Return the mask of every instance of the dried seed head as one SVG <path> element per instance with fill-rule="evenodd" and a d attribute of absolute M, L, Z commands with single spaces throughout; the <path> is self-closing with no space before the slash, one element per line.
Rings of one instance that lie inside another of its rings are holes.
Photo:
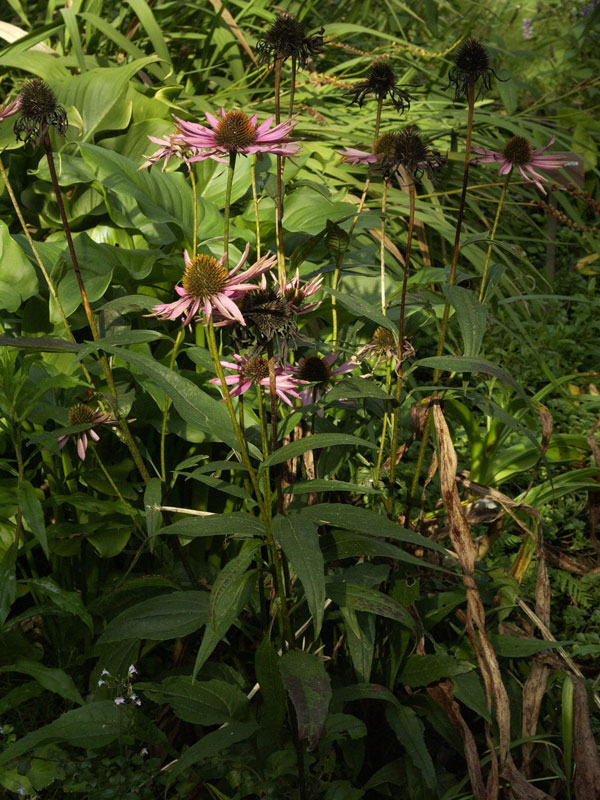
<path fill-rule="evenodd" d="M 384 134 L 376 145 L 376 153 L 378 145 L 381 149 L 380 162 L 384 174 L 389 176 L 402 167 L 413 177 L 419 177 L 424 170 L 431 172 L 432 167 L 441 165 L 443 160 L 439 152 L 429 148 L 426 142 L 416 128 L 409 127 L 397 133 L 391 134 Z M 385 137 L 390 137 L 382 142 Z"/>
<path fill-rule="evenodd" d="M 481 79 L 482 84 L 479 91 L 491 89 L 491 74 L 496 74 L 490 66 L 488 53 L 482 42 L 474 38 L 468 38 L 461 46 L 455 58 L 454 64 L 449 73 L 449 86 L 455 86 L 455 100 L 468 93 L 469 86 L 474 85 Z"/>
<path fill-rule="evenodd" d="M 20 115 L 15 123 L 14 130 L 18 140 L 22 139 L 27 143 L 35 138 L 37 144 L 43 139 L 50 126 L 54 126 L 61 135 L 67 131 L 67 120 L 66 113 L 63 107 L 59 105 L 51 88 L 42 80 L 37 77 L 28 81 L 23 87 L 19 96 L 20 102 Z"/>
<path fill-rule="evenodd" d="M 68 425 L 72 426 L 92 423 L 95 419 L 97 414 L 94 410 L 84 403 L 77 403 L 69 410 L 68 417 Z"/>
<path fill-rule="evenodd" d="M 225 117 L 221 119 L 215 131 L 215 140 L 217 144 L 230 150 L 235 150 L 252 145 L 256 140 L 256 128 L 242 111 L 231 111 L 226 113 Z"/>
<path fill-rule="evenodd" d="M 375 143 L 374 149 L 374 153 L 379 156 L 382 161 L 394 158 L 399 134 L 396 132 L 387 132 L 378 137 Z"/>
<path fill-rule="evenodd" d="M 503 149 L 503 155 L 511 164 L 518 166 L 522 166 L 530 163 L 532 159 L 532 148 L 530 143 L 524 136 L 516 135 L 506 142 Z"/>
<path fill-rule="evenodd" d="M 242 374 L 245 378 L 257 383 L 261 380 L 269 377 L 269 372 L 268 361 L 261 357 L 255 357 L 246 362 L 241 371 Z"/>
<path fill-rule="evenodd" d="M 263 39 L 258 41 L 256 49 L 261 61 L 269 63 L 272 59 L 284 61 L 288 58 L 293 57 L 303 66 L 309 56 L 320 52 L 324 47 L 323 36 L 324 29 L 321 30 L 319 35 L 307 36 L 305 26 L 291 14 L 285 12 L 278 15 Z"/>
<path fill-rule="evenodd" d="M 327 362 L 319 356 L 314 355 L 306 358 L 300 367 L 298 373 L 298 377 L 309 382 L 316 382 L 320 384 L 325 384 L 329 381 L 331 374 L 331 370 Z"/>
<path fill-rule="evenodd" d="M 270 342 L 276 337 L 293 337 L 297 331 L 295 316 L 286 299 L 272 288 L 260 288 L 247 292 L 244 296 L 240 305 L 242 313 L 248 325 L 253 327 L 258 343 Z"/>
<path fill-rule="evenodd" d="M 387 97 L 399 112 L 410 109 L 411 95 L 397 85 L 394 72 L 386 59 L 376 59 L 369 70 L 366 80 L 358 84 L 348 91 L 352 96 L 352 103 L 357 103 L 361 108 L 367 95 L 371 94 L 381 101 Z"/>
<path fill-rule="evenodd" d="M 182 283 L 183 287 L 189 296 L 203 300 L 217 294 L 223 290 L 227 284 L 228 279 L 227 270 L 215 257 L 204 255 L 196 255 L 185 267 Z"/>

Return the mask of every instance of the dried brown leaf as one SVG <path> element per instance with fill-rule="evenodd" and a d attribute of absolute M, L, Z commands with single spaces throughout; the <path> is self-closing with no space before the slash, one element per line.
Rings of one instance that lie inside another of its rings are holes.
<path fill-rule="evenodd" d="M 582 681 L 573 677 L 574 693 L 573 732 L 573 752 L 575 768 L 575 800 L 600 800 L 600 760 L 596 743 L 591 730 L 587 691 Z"/>

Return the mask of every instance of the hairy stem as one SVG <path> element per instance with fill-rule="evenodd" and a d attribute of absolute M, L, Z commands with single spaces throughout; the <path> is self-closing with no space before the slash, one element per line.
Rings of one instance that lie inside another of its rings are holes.
<path fill-rule="evenodd" d="M 224 244 L 225 268 L 229 269 L 229 244 L 230 222 L 230 216 L 231 194 L 237 153 L 233 149 L 230 154 L 227 178 L 225 202 L 224 215 Z"/>
<path fill-rule="evenodd" d="M 381 224 L 380 261 L 380 287 L 381 311 L 385 316 L 386 308 L 385 277 L 385 247 L 386 225 L 387 197 L 388 181 L 384 179 L 383 185 L 381 211 L 382 215 Z M 405 276 L 406 274 L 406 266 L 405 268 Z"/>

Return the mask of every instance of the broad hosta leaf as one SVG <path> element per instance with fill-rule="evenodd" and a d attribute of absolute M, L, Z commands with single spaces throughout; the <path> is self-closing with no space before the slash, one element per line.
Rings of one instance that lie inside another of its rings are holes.
<path fill-rule="evenodd" d="M 170 780 L 174 780 L 179 775 L 186 772 L 194 765 L 205 759 L 222 754 L 232 745 L 250 738 L 260 728 L 256 722 L 235 722 L 205 735 L 201 739 L 186 750 L 181 757 L 168 772 Z"/>
<path fill-rule="evenodd" d="M 0 259 L 2 266 L 0 273 L 0 308 L 10 312 L 15 312 L 24 301 L 36 294 L 38 290 L 38 282 L 34 268 L 19 246 L 12 238 L 5 222 L 0 220 Z"/>
<path fill-rule="evenodd" d="M 312 748 L 318 743 L 324 728 L 332 695 L 329 676 L 326 672 L 322 661 L 316 655 L 298 650 L 286 652 L 280 660 L 280 669 L 285 687 L 293 704 L 296 714 L 298 726 L 298 734 L 301 740 L 307 740 Z"/>
<path fill-rule="evenodd" d="M 210 595 L 209 604 L 209 620 L 197 655 L 193 673 L 194 678 L 214 649 L 225 635 L 245 605 L 256 580 L 256 570 L 246 571 L 255 556 L 259 543 L 255 540 L 244 542 L 239 554 L 228 562 L 215 579 Z"/>
<path fill-rule="evenodd" d="M 342 202 L 333 203 L 327 198 L 305 187 L 301 187 L 290 193 L 286 200 L 283 221 L 284 228 L 289 231 L 315 235 L 321 231 L 326 220 L 334 221 L 352 215 L 355 211 L 355 206 Z"/>
<path fill-rule="evenodd" d="M 41 546 L 47 558 L 49 557 L 49 552 L 46 528 L 45 526 L 43 510 L 38 494 L 29 481 L 22 481 L 19 485 L 17 491 L 19 506 L 25 521 L 33 533 L 36 539 Z"/>
<path fill-rule="evenodd" d="M 459 660 L 451 656 L 443 655 L 410 655 L 399 675 L 398 680 L 402 683 L 411 687 L 424 686 L 455 675 L 463 674 L 470 671 L 475 667 L 468 662 Z"/>
<path fill-rule="evenodd" d="M 257 648 L 255 654 L 255 671 L 257 680 L 260 686 L 264 709 L 263 722 L 278 735 L 282 733 L 282 728 L 286 715 L 286 696 L 279 665 L 280 657 L 277 653 L 273 643 L 266 637 Z"/>
<path fill-rule="evenodd" d="M 265 528 L 260 519 L 250 514 L 243 512 L 234 512 L 227 514 L 212 514 L 205 516 L 190 515 L 160 529 L 160 535 L 179 535 L 190 538 L 218 535 L 223 535 L 245 534 L 253 536 L 260 535 L 265 535 Z"/>
<path fill-rule="evenodd" d="M 463 340 L 465 358 L 476 358 L 479 354 L 487 325 L 487 316 L 485 310 L 472 292 L 462 287 L 454 285 L 443 286 L 443 291 L 446 298 L 456 311 L 456 315 Z"/>
<path fill-rule="evenodd" d="M 378 445 L 358 437 L 347 434 L 339 433 L 326 433 L 322 434 L 317 434 L 303 438 L 285 445 L 274 452 L 261 464 L 261 471 L 270 466 L 289 460 L 302 454 L 307 451 L 327 447 L 345 445 L 361 446 L 373 449 L 377 449 Z"/>
<path fill-rule="evenodd" d="M 217 679 L 201 682 L 193 682 L 191 676 L 176 676 L 165 679 L 160 685 L 136 684 L 136 688 L 141 690 L 154 701 L 171 705 L 176 716 L 190 723 L 202 725 L 212 725 L 244 719 L 249 713 L 249 702 L 245 694 L 237 687 L 225 681 Z"/>
<path fill-rule="evenodd" d="M 357 584 L 346 582 L 327 582 L 326 587 L 327 594 L 339 607 L 345 607 L 367 612 L 388 618 L 399 622 L 412 631 L 416 633 L 416 623 L 409 613 L 393 599 L 379 591 Z"/>
<path fill-rule="evenodd" d="M 390 706 L 386 707 L 386 718 L 399 741 L 407 752 L 414 765 L 419 772 L 424 784 L 431 793 L 431 797 L 438 797 L 436 771 L 431 757 L 425 744 L 424 735 L 425 727 L 412 709 L 407 707 Z"/>
<path fill-rule="evenodd" d="M 27 660 L 21 660 L 12 665 L 0 668 L 0 672 L 16 672 L 28 675 L 33 678 L 44 688 L 61 696 L 66 699 L 82 706 L 84 702 L 71 677 L 62 670 L 48 667 L 35 661 Z"/>
<path fill-rule="evenodd" d="M 319 545 L 319 538 L 316 524 L 311 520 L 295 515 L 288 516 L 278 515 L 273 518 L 272 525 L 273 535 L 282 548 L 292 567 L 303 587 L 311 615 L 313 619 L 314 637 L 316 640 L 320 633 L 324 613 L 325 591 L 324 561 Z"/>
<path fill-rule="evenodd" d="M 154 597 L 136 604 L 125 610 L 109 623 L 99 639 L 99 643 L 116 642 L 128 639 L 143 639 L 166 640 L 184 636 L 194 632 L 207 623 L 208 617 L 208 604 L 209 596 L 207 592 L 189 591 L 183 591 Z"/>
<path fill-rule="evenodd" d="M 443 546 L 396 524 L 380 514 L 361 508 L 339 503 L 319 504 L 303 508 L 300 514 L 325 524 L 357 531 L 372 536 L 391 538 L 434 550 L 445 554 L 446 550 Z"/>

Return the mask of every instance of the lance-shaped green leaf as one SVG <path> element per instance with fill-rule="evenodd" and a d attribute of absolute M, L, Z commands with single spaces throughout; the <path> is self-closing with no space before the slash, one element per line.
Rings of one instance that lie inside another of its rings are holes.
<path fill-rule="evenodd" d="M 193 672 L 194 678 L 214 649 L 225 635 L 245 605 L 256 580 L 256 570 L 246 571 L 253 559 L 260 544 L 256 539 L 244 542 L 239 554 L 228 562 L 215 579 L 209 598 L 209 618 L 197 656 Z"/>
<path fill-rule="evenodd" d="M 79 705 L 83 705 L 84 702 L 71 677 L 61 669 L 51 668 L 32 660 L 23 659 L 18 661 L 14 664 L 0 668 L 0 672 L 15 672 L 28 675 L 33 678 L 44 688 L 62 697 Z"/>
<path fill-rule="evenodd" d="M 323 286 L 322 290 L 332 295 L 345 307 L 359 318 L 366 318 L 377 324 L 389 330 L 395 335 L 397 335 L 398 326 L 393 321 L 376 309 L 373 305 L 366 302 L 355 297 L 327 287 Z"/>
<path fill-rule="evenodd" d="M 280 657 L 271 641 L 266 636 L 255 651 L 255 670 L 256 678 L 260 686 L 264 709 L 262 722 L 279 737 L 281 734 L 286 715 L 286 695 L 279 666 Z"/>
<path fill-rule="evenodd" d="M 324 615 L 325 590 L 324 560 L 320 549 L 317 525 L 311 520 L 295 515 L 278 515 L 273 518 L 272 525 L 273 534 L 276 540 L 281 546 L 293 569 L 302 584 L 313 621 L 314 635 L 315 640 L 319 636 Z"/>
<path fill-rule="evenodd" d="M 196 631 L 206 624 L 208 619 L 208 592 L 190 591 L 182 591 L 157 596 L 138 603 L 123 611 L 109 623 L 99 639 L 100 644 L 131 639 L 148 639 L 161 641 L 185 636 Z"/>
<path fill-rule="evenodd" d="M 401 623 L 416 634 L 417 628 L 415 621 L 407 610 L 390 597 L 374 589 L 348 582 L 327 582 L 326 587 L 327 596 L 333 600 L 338 606 L 350 608 L 360 611 L 364 611 L 391 619 Z"/>
<path fill-rule="evenodd" d="M 471 291 L 456 285 L 447 285 L 442 287 L 445 297 L 455 310 L 464 345 L 464 358 L 476 358 L 479 354 L 487 325 L 487 315 L 484 308 Z"/>
<path fill-rule="evenodd" d="M 308 740 L 311 747 L 316 746 L 322 734 L 327 716 L 332 695 L 329 676 L 326 672 L 322 661 L 315 655 L 299 650 L 294 650 L 284 654 L 280 661 L 280 669 L 284 684 L 295 710 L 298 727 L 298 735 L 301 740 Z"/>
<path fill-rule="evenodd" d="M 265 536 L 265 530 L 264 525 L 259 518 L 244 512 L 234 512 L 225 514 L 192 515 L 182 518 L 171 524 L 160 529 L 160 535 L 178 535 L 190 538 L 202 537 L 215 535 L 220 536 L 239 534 L 244 534 L 254 536 L 258 535 Z"/>
<path fill-rule="evenodd" d="M 44 595 L 58 608 L 65 613 L 74 615 L 79 617 L 89 629 L 92 633 L 94 629 L 92 617 L 86 608 L 80 596 L 77 592 L 64 590 L 51 578 L 41 578 L 39 579 L 27 579 L 22 583 L 34 588 L 40 593 Z"/>
<path fill-rule="evenodd" d="M 296 457 L 308 451 L 333 446 L 348 445 L 366 447 L 372 449 L 378 449 L 378 445 L 369 441 L 352 435 L 340 433 L 324 433 L 305 437 L 290 443 L 278 449 L 265 459 L 259 468 L 261 472 L 268 467 L 278 464 Z"/>
<path fill-rule="evenodd" d="M 528 402 L 526 394 L 521 387 L 510 374 L 491 361 L 485 359 L 473 358 L 467 358 L 460 356 L 435 356 L 422 359 L 415 362 L 415 366 L 427 367 L 440 370 L 460 373 L 477 372 L 482 372 L 498 378 L 501 382 L 514 388 L 523 399 Z"/>
<path fill-rule="evenodd" d="M 170 782 L 174 780 L 177 776 L 188 771 L 193 766 L 203 760 L 217 755 L 221 756 L 230 746 L 250 738 L 260 728 L 256 722 L 235 722 L 207 734 L 185 751 L 181 757 L 168 772 Z"/>
<path fill-rule="evenodd" d="M 24 519 L 38 542 L 41 546 L 47 558 L 49 558 L 49 549 L 43 511 L 41 503 L 38 494 L 35 489 L 29 481 L 20 481 L 17 491 L 18 503 Z"/>
<path fill-rule="evenodd" d="M 432 798 L 438 796 L 438 792 L 436 771 L 430 754 L 425 744 L 424 734 L 425 728 L 413 709 L 403 706 L 389 705 L 385 712 L 387 721 L 394 732 L 398 740 L 406 750 L 412 762 L 420 773 L 424 785 Z"/>
<path fill-rule="evenodd" d="M 399 682 L 412 687 L 424 686 L 439 681 L 443 678 L 449 678 L 469 672 L 473 669 L 473 665 L 466 661 L 457 659 L 451 656 L 442 654 L 425 654 L 423 655 L 412 655 L 408 657 L 398 677 Z"/>
<path fill-rule="evenodd" d="M 179 675 L 167 678 L 160 684 L 136 684 L 136 690 L 140 690 L 156 703 L 169 703 L 177 717 L 193 724 L 212 725 L 230 722 L 236 719 L 242 721 L 249 715 L 249 700 L 240 688 L 220 679 L 215 679 L 202 682 L 193 682 L 190 676 Z"/>

